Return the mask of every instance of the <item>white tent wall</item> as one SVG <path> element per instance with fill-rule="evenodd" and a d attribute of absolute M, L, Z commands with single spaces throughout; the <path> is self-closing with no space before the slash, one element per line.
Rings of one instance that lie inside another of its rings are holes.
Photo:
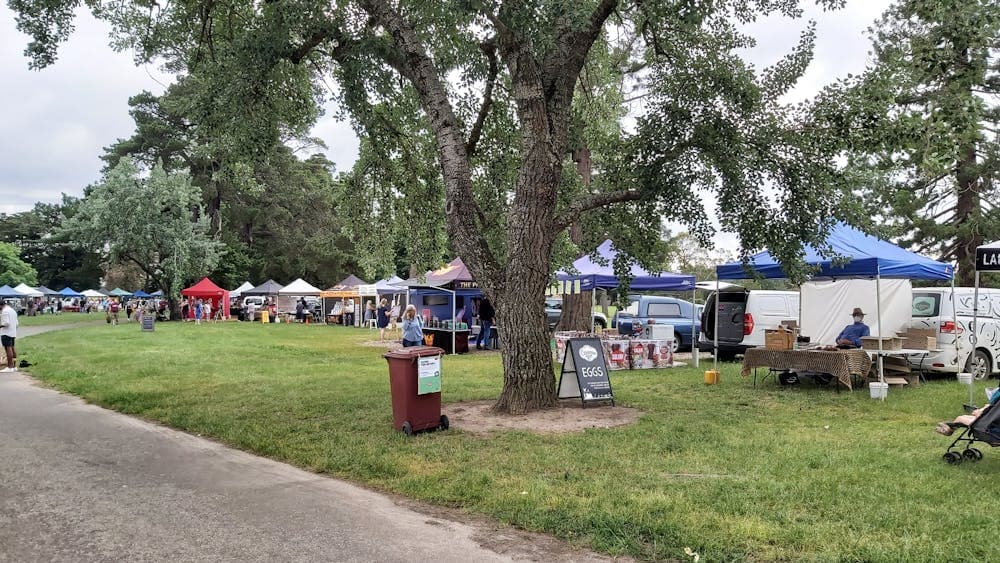
<path fill-rule="evenodd" d="M 870 328 L 871 336 L 878 336 L 876 285 L 876 280 L 850 279 L 846 280 L 811 282 L 802 284 L 800 295 L 801 334 L 810 337 L 812 343 L 834 345 L 836 338 L 846 326 L 853 323 L 851 312 L 857 306 L 865 312 L 865 322 Z M 910 280 L 892 279 L 881 279 L 880 283 L 882 328 L 885 335 L 892 336 L 903 330 L 911 319 L 912 309 L 912 286 Z"/>

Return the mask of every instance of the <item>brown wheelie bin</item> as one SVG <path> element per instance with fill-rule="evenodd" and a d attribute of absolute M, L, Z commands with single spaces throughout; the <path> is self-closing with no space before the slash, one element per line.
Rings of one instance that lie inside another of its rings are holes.
<path fill-rule="evenodd" d="M 446 429 L 450 426 L 447 417 L 441 414 L 441 391 L 418 394 L 418 361 L 420 357 L 441 356 L 445 353 L 441 348 L 426 346 L 415 346 L 387 352 L 383 356 L 388 363 L 394 427 L 407 435 L 423 430 L 432 429 Z"/>

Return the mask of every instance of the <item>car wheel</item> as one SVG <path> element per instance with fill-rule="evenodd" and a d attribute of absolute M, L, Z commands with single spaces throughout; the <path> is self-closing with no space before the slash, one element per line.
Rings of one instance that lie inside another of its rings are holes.
<path fill-rule="evenodd" d="M 991 361 L 988 355 L 985 351 L 977 349 L 970 356 L 967 365 L 967 371 L 972 374 L 975 380 L 982 380 L 988 378 L 992 371 Z"/>
<path fill-rule="evenodd" d="M 681 340 L 680 334 L 675 332 L 671 352 L 676 353 L 680 350 Z"/>
<path fill-rule="evenodd" d="M 607 325 L 606 321 L 605 321 L 601 319 L 595 319 L 594 322 L 595 327 L 599 327 L 602 331 L 606 329 Z"/>

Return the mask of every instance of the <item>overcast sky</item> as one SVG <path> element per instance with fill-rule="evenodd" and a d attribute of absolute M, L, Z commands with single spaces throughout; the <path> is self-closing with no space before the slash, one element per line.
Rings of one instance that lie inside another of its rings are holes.
<path fill-rule="evenodd" d="M 85 186 L 98 180 L 103 148 L 133 133 L 134 124 L 128 114 L 127 98 L 144 89 L 160 94 L 170 79 L 152 67 L 136 67 L 129 54 L 114 53 L 107 45 L 107 27 L 82 11 L 71 40 L 60 48 L 60 58 L 54 66 L 41 71 L 29 71 L 23 51 L 29 39 L 15 30 L 14 14 L 3 4 L 0 8 L 0 122 L 0 212 L 9 213 L 30 209 L 36 201 L 56 202 L 62 192 L 79 196 Z M 863 32 L 887 8 L 890 0 L 848 0 L 846 9 L 829 13 L 810 9 L 807 16 L 818 20 L 818 36 L 815 60 L 791 97 L 796 100 L 809 98 L 824 85 L 849 73 L 859 73 L 867 63 L 870 44 Z M 794 44 L 807 23 L 773 18 L 756 23 L 750 28 L 759 40 L 759 46 L 747 55 L 759 68 L 774 62 Z M 358 142 L 351 128 L 327 116 L 316 125 L 312 134 L 328 143 L 327 155 L 342 171 L 348 169 L 356 159 Z M 730 236 L 718 239 L 725 246 L 730 246 Z"/>

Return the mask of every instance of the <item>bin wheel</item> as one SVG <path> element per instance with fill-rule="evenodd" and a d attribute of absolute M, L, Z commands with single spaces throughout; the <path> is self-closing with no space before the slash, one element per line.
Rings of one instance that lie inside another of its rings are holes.
<path fill-rule="evenodd" d="M 441 415 L 440 420 L 439 429 L 442 430 L 448 430 L 450 426 L 449 420 L 447 416 L 445 415 Z"/>
<path fill-rule="evenodd" d="M 402 426 L 402 432 L 407 436 L 412 436 L 413 434 L 413 429 L 411 424 L 409 421 L 405 421 Z"/>
<path fill-rule="evenodd" d="M 957 452 L 948 452 L 943 455 L 944 462 L 945 460 L 948 464 L 957 465 L 962 462 L 962 455 Z"/>

